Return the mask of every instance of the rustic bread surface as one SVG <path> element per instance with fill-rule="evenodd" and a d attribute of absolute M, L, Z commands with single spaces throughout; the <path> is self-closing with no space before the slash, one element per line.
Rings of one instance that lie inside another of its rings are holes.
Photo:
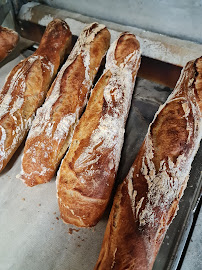
<path fill-rule="evenodd" d="M 8 28 L 0 26 L 0 62 L 5 58 L 6 58 L 9 53 L 14 49 L 18 42 L 19 38 L 18 33 Z"/>
<path fill-rule="evenodd" d="M 103 58 L 110 44 L 110 33 L 103 24 L 93 23 L 84 28 L 66 62 L 61 69 L 51 87 L 49 91 L 45 102 L 42 107 L 38 109 L 25 145 L 22 161 L 22 166 L 20 178 L 29 186 L 32 186 L 50 181 L 54 174 L 59 164 L 68 147 L 76 124 L 87 102 L 89 94 L 93 81 Z"/>
<path fill-rule="evenodd" d="M 136 76 L 140 63 L 140 53 L 139 44 L 134 35 L 127 33 L 123 33 L 111 46 L 107 54 L 106 63 L 106 68 L 103 74 L 92 91 L 87 107 L 78 124 L 75 131 L 70 148 L 62 162 L 57 178 L 57 188 L 58 200 L 61 216 L 65 222 L 80 226 L 86 227 L 95 225 L 101 217 L 108 203 L 114 183 L 115 178 L 119 163 L 124 137 L 125 125 L 129 110 Z"/>
<path fill-rule="evenodd" d="M 183 70 L 176 86 L 173 92 L 164 105 L 160 107 L 154 118 L 153 122 L 151 123 L 143 144 L 127 176 L 124 181 L 119 187 L 115 197 L 106 230 L 99 258 L 94 269 L 99 270 L 113 269 L 120 270 L 126 269 L 133 270 L 147 270 L 152 269 L 155 259 L 168 227 L 175 216 L 178 209 L 178 204 L 186 187 L 193 159 L 199 147 L 202 133 L 201 119 L 202 105 L 202 57 L 196 60 L 188 63 Z"/>
<path fill-rule="evenodd" d="M 37 108 L 43 103 L 48 89 L 57 71 L 62 60 L 63 60 L 66 49 L 71 45 L 71 33 L 67 24 L 63 20 L 56 19 L 49 24 L 43 36 L 39 47 L 33 55 L 22 61 L 16 66 L 13 69 L 8 76 L 4 85 L 0 92 L 0 171 L 2 171 L 26 135 L 30 127 Z"/>

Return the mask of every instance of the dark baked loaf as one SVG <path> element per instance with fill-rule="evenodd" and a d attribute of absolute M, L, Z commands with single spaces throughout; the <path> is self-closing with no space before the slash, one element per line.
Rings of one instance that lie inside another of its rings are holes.
<path fill-rule="evenodd" d="M 129 110 L 136 76 L 140 63 L 140 51 L 139 44 L 134 35 L 127 33 L 123 33 L 111 46 L 107 54 L 106 63 L 106 68 L 103 74 L 92 91 L 87 107 L 78 124 L 75 130 L 71 145 L 60 167 L 57 178 L 57 187 L 58 201 L 62 219 L 68 223 L 83 227 L 93 226 L 99 221 L 108 203 L 114 183 L 115 178 L 119 163 L 124 137 L 125 125 Z"/>
<path fill-rule="evenodd" d="M 54 175 L 60 162 L 68 147 L 76 124 L 86 104 L 92 84 L 102 60 L 110 44 L 110 33 L 104 25 L 96 23 L 92 23 L 84 28 L 66 62 L 61 69 L 51 87 L 49 91 L 45 102 L 42 107 L 38 109 L 26 142 L 23 154 L 22 163 L 21 175 L 19 176 L 28 186 L 32 186 L 50 181 Z"/>
<path fill-rule="evenodd" d="M 164 105 L 160 107 L 149 127 L 149 129 L 143 144 L 127 176 L 124 181 L 119 187 L 115 197 L 106 230 L 99 258 L 94 269 L 99 270 L 113 269 L 114 270 L 147 270 L 152 269 L 155 259 L 168 227 L 175 216 L 178 209 L 178 204 L 186 187 L 193 159 L 199 147 L 202 131 L 201 121 L 202 103 L 202 57 L 196 60 L 188 63 L 184 69 L 173 92 Z"/>
<path fill-rule="evenodd" d="M 12 30 L 5 27 L 0 26 L 0 62 L 14 49 L 18 42 L 19 38 L 18 33 Z"/>
<path fill-rule="evenodd" d="M 50 85 L 58 69 L 60 64 L 63 60 L 66 49 L 71 45 L 71 33 L 67 24 L 63 20 L 56 19 L 49 24 L 43 36 L 39 47 L 33 55 L 22 61 L 16 66 L 13 69 L 8 76 L 4 86 L 3 87 L 0 92 L 0 171 L 2 171 L 26 135 L 31 125 L 36 110 L 43 102 Z"/>

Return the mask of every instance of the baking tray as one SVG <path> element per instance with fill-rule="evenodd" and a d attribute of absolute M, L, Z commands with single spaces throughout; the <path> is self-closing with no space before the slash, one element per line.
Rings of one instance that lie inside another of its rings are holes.
<path fill-rule="evenodd" d="M 81 270 L 88 270 L 93 269 L 99 254 L 106 225 L 110 209 L 110 204 L 102 219 L 95 227 L 87 229 L 65 224 L 60 220 L 56 197 L 55 176 L 50 183 L 31 188 L 26 186 L 19 180 L 15 178 L 20 171 L 21 160 L 24 143 L 24 141 L 0 176 L 0 188 L 1 192 L 0 203 L 0 269 L 5 270 L 36 270 L 40 269 L 47 270 Z M 146 133 L 149 124 L 158 108 L 166 99 L 172 90 L 165 81 L 164 85 L 152 81 L 152 75 L 147 73 L 155 63 L 157 69 L 160 65 L 162 71 L 172 75 L 174 85 L 176 79 L 179 75 L 180 69 L 174 66 L 161 63 L 148 58 L 143 57 L 140 71 L 136 83 L 130 111 L 126 127 L 125 139 L 118 174 L 117 173 L 116 185 L 121 182 L 127 173 L 140 147 Z M 201 146 L 193 163 L 189 181 L 186 189 L 179 206 L 179 210 L 167 233 L 154 265 L 154 270 L 172 270 L 176 269 L 192 222 L 195 207 L 200 194 L 201 186 L 201 166 L 202 150 Z M 13 67 L 15 65 L 26 56 L 31 54 L 32 50 L 26 50 L 13 60 L 1 67 L 0 72 L 0 87 L 2 87 L 4 79 Z M 73 34 L 77 35 L 83 23 L 78 22 L 78 27 L 74 26 L 72 30 Z M 119 34 L 113 32 L 114 39 Z M 151 80 L 144 79 L 145 75 Z M 155 76 L 154 80 L 158 80 Z"/>

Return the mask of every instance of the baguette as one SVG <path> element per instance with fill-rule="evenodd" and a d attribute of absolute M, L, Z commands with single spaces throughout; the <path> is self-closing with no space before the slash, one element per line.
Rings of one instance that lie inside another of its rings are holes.
<path fill-rule="evenodd" d="M 19 34 L 14 31 L 10 29 L 0 26 L 0 62 L 5 58 L 6 58 L 9 53 L 14 49 L 17 44 L 19 39 Z"/>
<path fill-rule="evenodd" d="M 57 191 L 58 201 L 62 219 L 66 222 L 81 227 L 85 227 L 94 226 L 100 219 L 108 203 L 111 193 L 119 163 L 124 138 L 125 126 L 130 106 L 135 80 L 140 63 L 140 53 L 139 44 L 134 35 L 127 33 L 123 33 L 116 42 L 112 44 L 107 54 L 106 63 L 106 69 L 93 90 L 86 109 L 75 130 L 71 145 L 67 154 L 63 160 L 57 176 Z"/>
<path fill-rule="evenodd" d="M 45 102 L 42 107 L 38 109 L 36 116 L 28 136 L 25 146 L 22 161 L 22 167 L 20 177 L 28 186 L 32 186 L 50 181 L 54 174 L 58 166 L 70 143 L 74 128 L 86 104 L 89 93 L 94 79 L 103 58 L 110 44 L 110 34 L 105 26 L 97 23 L 93 23 L 84 28 L 66 62 L 61 69 L 52 85 Z"/>
<path fill-rule="evenodd" d="M 9 75 L 0 93 L 0 171 L 2 171 L 14 153 L 25 137 L 30 127 L 36 110 L 43 102 L 48 89 L 57 71 L 67 49 L 71 44 L 71 33 L 66 22 L 56 19 L 49 24 L 43 36 L 39 47 L 33 55 L 22 61 L 16 66 L 13 69 Z"/>
<path fill-rule="evenodd" d="M 183 70 L 176 86 L 173 92 L 164 105 L 160 107 L 149 127 L 148 132 L 141 148 L 127 176 L 123 182 L 119 187 L 114 199 L 101 250 L 97 263 L 94 269 L 99 270 L 113 269 L 120 270 L 126 269 L 131 270 L 148 270 L 152 269 L 155 259 L 168 227 L 175 216 L 178 209 L 179 200 L 182 196 L 187 184 L 192 162 L 199 147 L 202 131 L 201 121 L 202 103 L 202 57 L 196 60 L 189 62 Z"/>

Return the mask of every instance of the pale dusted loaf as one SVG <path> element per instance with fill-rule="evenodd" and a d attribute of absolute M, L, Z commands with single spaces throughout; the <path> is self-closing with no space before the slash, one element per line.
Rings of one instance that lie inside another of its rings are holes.
<path fill-rule="evenodd" d="M 202 57 L 194 61 L 189 62 L 184 69 L 173 92 L 164 105 L 160 107 L 151 124 L 143 144 L 127 176 L 118 189 L 114 201 L 107 226 L 99 258 L 96 265 L 95 270 L 104 270 L 108 269 L 119 270 L 151 270 L 157 254 L 164 237 L 167 229 L 177 212 L 179 200 L 182 196 L 187 184 L 192 162 L 197 151 L 200 143 L 202 132 L 201 118 L 202 106 Z"/>
<path fill-rule="evenodd" d="M 57 176 L 57 191 L 58 201 L 62 219 L 68 223 L 83 227 L 93 226 L 99 221 L 109 201 L 119 163 L 124 137 L 125 125 L 129 110 L 136 76 L 140 63 L 140 51 L 139 44 L 134 35 L 127 33 L 123 33 L 111 46 L 107 54 L 106 61 L 106 68 L 103 74 L 92 91 L 87 107 L 77 126 L 68 152 L 63 160 Z"/>
<path fill-rule="evenodd" d="M 26 142 L 23 154 L 21 174 L 18 177 L 22 179 L 27 186 L 32 186 L 50 181 L 54 174 L 60 162 L 68 147 L 76 124 L 86 104 L 93 81 L 103 58 L 110 44 L 110 33 L 104 25 L 96 23 L 92 23 L 84 28 L 66 62 L 61 69 L 51 87 L 49 91 L 45 102 L 42 107 L 38 109 Z"/>
<path fill-rule="evenodd" d="M 43 102 L 48 89 L 57 71 L 67 49 L 71 44 L 71 33 L 67 24 L 63 20 L 56 19 L 49 24 L 43 36 L 39 47 L 33 55 L 22 61 L 16 66 L 13 69 L 8 76 L 4 86 L 0 92 L 0 171 L 2 171 L 26 135 L 31 125 L 36 110 Z"/>
<path fill-rule="evenodd" d="M 18 42 L 19 38 L 18 33 L 8 28 L 4 27 L 3 28 L 0 24 L 0 62 L 14 49 Z"/>

